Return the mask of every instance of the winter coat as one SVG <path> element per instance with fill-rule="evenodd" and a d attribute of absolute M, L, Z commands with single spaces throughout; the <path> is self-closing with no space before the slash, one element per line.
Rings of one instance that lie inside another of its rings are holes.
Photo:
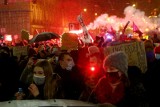
<path fill-rule="evenodd" d="M 55 67 L 54 71 L 59 75 L 60 75 L 60 76 L 62 80 L 62 89 L 64 93 L 64 98 L 67 99 L 71 99 L 78 100 L 83 88 L 83 81 L 82 76 L 78 69 L 75 67 L 71 69 L 73 70 L 69 71 L 65 69 L 62 69 L 60 65 L 59 64 Z"/>
<path fill-rule="evenodd" d="M 115 105 L 120 102 L 123 98 L 125 94 L 125 84 L 122 82 L 121 82 L 118 84 L 113 88 L 113 87 L 110 83 L 106 77 L 107 76 L 105 76 L 101 78 L 98 83 L 96 87 L 93 92 L 93 94 L 95 94 L 97 102 L 98 103 L 110 103 Z"/>

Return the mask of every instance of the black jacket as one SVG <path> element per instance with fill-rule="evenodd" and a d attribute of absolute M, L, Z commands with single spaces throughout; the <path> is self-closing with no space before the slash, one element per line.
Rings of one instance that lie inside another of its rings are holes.
<path fill-rule="evenodd" d="M 83 87 L 83 82 L 84 84 L 82 77 L 83 79 L 81 72 L 75 67 L 73 67 L 71 71 L 65 70 L 67 69 L 62 69 L 59 63 L 55 68 L 54 72 L 55 71 L 59 76 L 60 74 L 60 76 L 62 80 L 62 89 L 64 93 L 64 98 L 67 99 L 72 99 L 77 100 L 79 97 L 82 91 Z"/>

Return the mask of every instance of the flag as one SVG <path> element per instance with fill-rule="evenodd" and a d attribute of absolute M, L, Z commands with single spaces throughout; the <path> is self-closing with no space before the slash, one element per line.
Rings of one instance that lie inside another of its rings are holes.
<path fill-rule="evenodd" d="M 139 30 L 138 26 L 133 22 L 133 26 L 132 26 L 133 28 L 133 32 L 135 32 L 139 34 L 139 36 L 142 36 L 143 33 Z"/>
<path fill-rule="evenodd" d="M 116 32 L 113 28 L 111 25 L 110 31 L 106 31 L 113 36 L 116 36 Z"/>
<path fill-rule="evenodd" d="M 124 27 L 121 35 L 120 36 L 120 40 L 122 40 L 122 41 L 126 39 L 128 37 L 125 35 L 125 31 L 130 22 L 129 20 Z"/>
<path fill-rule="evenodd" d="M 130 22 L 129 20 L 124 27 L 122 33 L 123 36 L 124 34 L 126 29 Z"/>
<path fill-rule="evenodd" d="M 111 32 L 114 34 L 116 34 L 116 32 L 111 25 Z"/>

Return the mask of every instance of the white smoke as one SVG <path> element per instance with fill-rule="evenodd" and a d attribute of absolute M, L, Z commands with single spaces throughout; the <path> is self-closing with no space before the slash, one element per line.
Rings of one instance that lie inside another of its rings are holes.
<path fill-rule="evenodd" d="M 145 12 L 135 8 L 136 7 L 130 6 L 129 6 L 124 9 L 124 13 L 125 17 L 124 18 L 120 18 L 114 15 L 115 16 L 110 16 L 107 14 L 103 14 L 96 18 L 94 22 L 90 23 L 87 27 L 88 31 L 89 29 L 93 30 L 102 26 L 104 26 L 108 28 L 109 30 L 110 28 L 111 27 L 117 31 L 119 30 L 120 26 L 124 26 L 128 21 L 130 21 L 129 25 L 127 26 L 132 28 L 133 21 L 135 23 L 142 32 L 152 31 L 159 30 L 160 32 L 159 26 L 160 28 L 160 17 L 155 17 L 149 18 L 149 17 L 145 15 Z"/>

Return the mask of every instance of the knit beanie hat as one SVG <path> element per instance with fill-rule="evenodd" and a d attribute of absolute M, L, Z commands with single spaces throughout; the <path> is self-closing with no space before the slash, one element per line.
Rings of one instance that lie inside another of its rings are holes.
<path fill-rule="evenodd" d="M 109 55 L 105 57 L 107 58 L 105 58 L 103 63 L 103 67 L 107 66 L 111 67 L 111 66 L 116 68 L 122 72 L 128 77 L 127 70 L 128 72 L 128 58 L 126 54 L 124 53 L 126 52 L 120 51 L 112 53 Z"/>
<path fill-rule="evenodd" d="M 160 54 L 160 46 L 158 46 L 154 48 L 154 53 L 156 54 Z"/>

